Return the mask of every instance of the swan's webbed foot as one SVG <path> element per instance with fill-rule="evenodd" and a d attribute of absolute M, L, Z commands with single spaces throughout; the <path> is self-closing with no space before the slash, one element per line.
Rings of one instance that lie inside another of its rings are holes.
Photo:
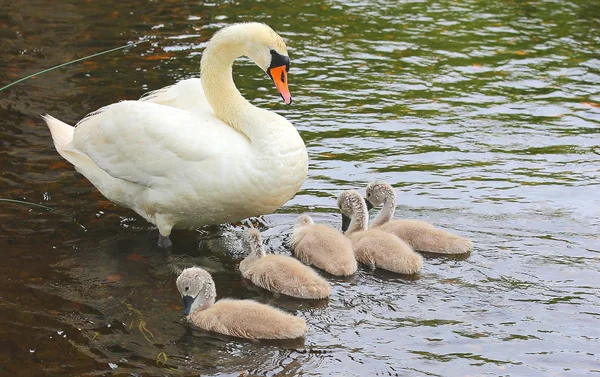
<path fill-rule="evenodd" d="M 158 246 L 162 248 L 171 248 L 172 246 L 172 242 L 169 237 L 170 236 L 164 236 L 161 234 L 159 234 L 158 242 Z"/>
<path fill-rule="evenodd" d="M 374 260 L 369 260 L 367 266 L 371 272 L 375 271 L 376 268 L 376 264 Z"/>

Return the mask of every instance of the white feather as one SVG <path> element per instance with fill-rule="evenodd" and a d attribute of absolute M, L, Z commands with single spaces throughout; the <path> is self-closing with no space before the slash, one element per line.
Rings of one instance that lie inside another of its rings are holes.
<path fill-rule="evenodd" d="M 203 225 L 225 223 L 272 212 L 281 206 L 295 194 L 305 179 L 307 171 L 307 153 L 304 143 L 295 128 L 284 118 L 272 112 L 255 107 L 245 100 L 236 89 L 231 78 L 231 65 L 236 56 L 262 54 L 263 50 L 248 52 L 243 49 L 265 44 L 264 54 L 269 54 L 269 44 L 281 49 L 282 39 L 265 25 L 251 23 L 231 26 L 221 31 L 217 42 L 204 54 L 202 73 L 207 79 L 189 79 L 148 94 L 137 101 L 124 101 L 104 107 L 86 117 L 74 128 L 48 115 L 44 117 L 51 131 L 57 151 L 83 174 L 110 200 L 130 208 L 158 226 L 162 235 L 168 235 L 172 227 L 191 228 Z M 229 52 L 230 61 L 223 61 L 223 49 Z M 229 51 L 238 48 L 236 55 Z M 241 42 L 252 39 L 251 44 Z"/>

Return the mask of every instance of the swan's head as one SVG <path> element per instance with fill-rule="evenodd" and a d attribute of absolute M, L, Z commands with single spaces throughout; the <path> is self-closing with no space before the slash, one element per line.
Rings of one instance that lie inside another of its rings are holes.
<path fill-rule="evenodd" d="M 357 214 L 362 213 L 366 213 L 367 210 L 365 201 L 359 192 L 355 190 L 349 190 L 344 192 L 338 197 L 337 204 L 339 209 L 342 214 L 342 231 L 345 232 L 348 228 L 351 222 L 351 219 Z"/>
<path fill-rule="evenodd" d="M 254 255 L 260 257 L 265 256 L 266 254 L 263 247 L 262 242 L 261 234 L 257 229 L 253 228 L 249 228 L 244 231 L 242 235 L 242 244 L 244 249 L 249 251 L 250 255 Z"/>
<path fill-rule="evenodd" d="M 183 303 L 183 313 L 187 316 L 197 310 L 201 310 L 209 307 L 213 305 L 216 296 L 216 292 L 214 282 L 210 274 L 202 268 L 196 267 L 186 268 L 179 276 L 176 281 L 177 288 L 182 297 Z"/>
<path fill-rule="evenodd" d="M 309 215 L 300 215 L 297 219 L 295 225 L 297 227 L 312 225 L 315 223 Z"/>
<path fill-rule="evenodd" d="M 267 25 L 260 23 L 251 23 L 247 26 L 252 47 L 249 50 L 248 55 L 258 66 L 266 72 L 273 81 L 279 93 L 286 104 L 291 104 L 292 100 L 288 85 L 288 78 L 287 74 L 290 68 L 290 61 L 286 45 L 282 38 Z"/>
<path fill-rule="evenodd" d="M 368 209 L 370 209 L 374 206 L 376 207 L 384 204 L 388 200 L 395 197 L 395 193 L 391 185 L 381 180 L 377 180 L 372 182 L 367 185 L 366 192 L 366 199 Z"/>
<path fill-rule="evenodd" d="M 291 104 L 292 100 L 288 85 L 288 79 L 287 74 L 290 67 L 290 61 L 285 43 L 281 37 L 267 25 L 262 23 L 251 22 L 249 23 L 240 23 L 231 25 L 220 30 L 213 36 L 211 43 L 227 42 L 226 46 L 231 46 L 237 43 L 243 50 L 243 54 L 247 56 L 255 62 L 273 81 L 279 93 L 286 104 Z"/>

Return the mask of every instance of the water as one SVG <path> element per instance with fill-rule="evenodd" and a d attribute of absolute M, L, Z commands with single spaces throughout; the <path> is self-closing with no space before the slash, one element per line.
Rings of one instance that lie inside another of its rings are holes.
<path fill-rule="evenodd" d="M 0 376 L 56 376 L 105 375 L 126 376 L 201 375 L 237 376 L 245 369 L 252 375 L 377 376 L 582 376 L 600 373 L 600 253 L 600 164 L 600 8 L 596 1 L 430 1 L 222 2 L 199 4 L 175 0 L 155 2 L 91 1 L 53 3 L 35 1 L 4 3 L 0 17 L 1 85 L 56 64 L 147 37 L 152 42 L 51 72 L 0 92 L 0 197 L 48 205 L 55 211 L 0 202 Z M 235 66 L 235 79 L 243 94 L 256 104 L 281 113 L 298 127 L 309 149 L 310 174 L 300 193 L 280 210 L 259 220 L 269 250 L 284 253 L 296 213 L 311 211 L 317 221 L 340 226 L 334 200 L 342 189 L 363 188 L 370 179 L 385 179 L 396 187 L 399 197 L 398 217 L 418 218 L 473 239 L 475 250 L 467 258 L 443 258 L 427 255 L 419 280 L 361 269 L 354 279 L 329 279 L 334 289 L 329 301 L 308 302 L 275 296 L 246 285 L 236 269 L 239 225 L 174 233 L 172 256 L 155 247 L 157 230 L 128 210 L 112 205 L 55 152 L 47 129 L 38 115 L 47 112 L 71 124 L 95 109 L 197 75 L 201 53 L 211 35 L 222 26 L 239 21 L 266 21 L 287 40 L 292 61 L 290 85 L 295 104 L 285 108 L 268 78 L 246 60 Z M 309 332 L 304 342 L 248 342 L 201 332 L 183 322 L 172 266 L 203 265 L 213 273 L 220 296 L 251 298 L 278 306 L 308 320 Z"/>

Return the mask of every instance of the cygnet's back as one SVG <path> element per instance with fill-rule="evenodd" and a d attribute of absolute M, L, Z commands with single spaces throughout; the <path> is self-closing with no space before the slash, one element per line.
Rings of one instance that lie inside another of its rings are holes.
<path fill-rule="evenodd" d="M 356 190 L 349 190 L 342 193 L 338 198 L 338 206 L 345 219 L 351 219 L 345 235 L 351 240 L 355 255 L 358 261 L 371 267 L 376 267 L 403 274 L 413 274 L 419 272 L 423 265 L 422 257 L 418 254 L 405 242 L 396 236 L 378 229 L 368 229 L 368 213 L 367 206 L 362 196 Z M 343 219 L 343 225 L 348 223 Z M 346 230 L 346 225 L 342 227 Z"/>
<path fill-rule="evenodd" d="M 243 243 L 245 248 L 250 250 L 250 254 L 240 264 L 239 268 L 243 277 L 250 280 L 256 285 L 273 292 L 306 299 L 321 299 L 329 297 L 331 293 L 331 288 L 327 281 L 320 276 L 312 269 L 292 257 L 272 254 L 266 255 L 263 248 L 260 233 L 255 229 L 248 229 L 243 236 Z"/>
<path fill-rule="evenodd" d="M 452 254 L 464 254 L 472 251 L 472 242 L 470 239 L 456 235 L 438 228 L 424 221 L 408 219 L 396 219 L 388 222 L 377 227 L 377 229 L 396 235 L 405 241 L 416 250 L 433 253 Z"/>
<path fill-rule="evenodd" d="M 205 330 L 248 339 L 292 339 L 303 337 L 307 331 L 307 326 L 304 319 L 290 315 L 278 309 L 249 300 L 243 300 L 221 299 L 208 309 L 195 311 L 189 316 L 189 320 L 195 325 Z"/>
<path fill-rule="evenodd" d="M 472 250 L 472 242 L 469 238 L 462 237 L 440 229 L 424 221 L 408 219 L 398 219 L 394 220 L 393 217 L 396 207 L 396 196 L 395 191 L 392 186 L 383 181 L 375 181 L 368 184 L 366 190 L 367 200 L 371 205 L 376 207 L 381 206 L 381 209 L 371 224 L 371 228 L 377 228 L 389 233 L 396 235 L 406 242 L 415 250 L 435 253 L 452 254 L 458 254 L 467 253 Z"/>
<path fill-rule="evenodd" d="M 413 250 L 406 242 L 394 235 L 383 231 L 379 229 L 370 229 L 366 231 L 361 231 L 353 233 L 348 236 L 353 245 L 356 258 L 358 261 L 373 268 L 375 267 L 402 274 L 414 274 L 420 271 L 423 266 L 423 262 L 422 257 Z"/>
<path fill-rule="evenodd" d="M 302 215 L 297 220 L 291 239 L 291 248 L 296 257 L 306 264 L 314 266 L 327 272 L 333 275 L 342 276 L 346 276 L 354 274 L 357 269 L 357 263 L 353 251 L 351 242 L 342 234 L 336 230 L 324 224 L 315 224 L 311 218 L 306 215 Z"/>

